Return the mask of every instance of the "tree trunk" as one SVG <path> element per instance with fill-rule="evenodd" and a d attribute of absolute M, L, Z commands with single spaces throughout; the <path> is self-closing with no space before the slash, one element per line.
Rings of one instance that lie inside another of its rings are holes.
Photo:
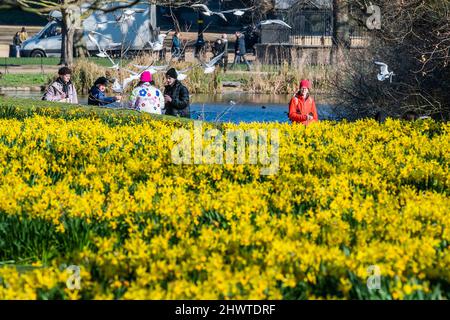
<path fill-rule="evenodd" d="M 86 38 L 85 40 L 84 33 L 83 26 L 82 26 L 81 11 L 80 7 L 77 7 L 74 12 L 73 16 L 74 34 L 74 53 L 75 57 L 87 57 L 89 54 L 87 47 Z"/>
<path fill-rule="evenodd" d="M 340 64 L 344 62 L 346 52 L 350 47 L 349 19 L 349 12 L 347 0 L 333 0 L 333 37 L 331 55 L 331 63 L 335 65 Z"/>
<path fill-rule="evenodd" d="M 69 6 L 66 8 L 62 8 L 61 12 L 62 14 L 62 41 L 61 56 L 60 65 L 73 66 L 74 48 L 74 38 L 76 23 L 80 19 L 79 10 L 78 6 Z"/>

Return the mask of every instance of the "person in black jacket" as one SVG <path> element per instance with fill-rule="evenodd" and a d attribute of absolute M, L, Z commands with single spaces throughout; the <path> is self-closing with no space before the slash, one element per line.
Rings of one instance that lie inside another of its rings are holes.
<path fill-rule="evenodd" d="M 250 65 L 248 61 L 246 60 L 245 56 L 246 52 L 245 41 L 245 36 L 240 32 L 238 31 L 234 34 L 236 35 L 235 50 L 235 56 L 233 64 L 231 65 L 230 69 L 233 69 L 237 62 L 239 62 L 243 60 L 247 66 L 248 71 L 250 71 Z"/>
<path fill-rule="evenodd" d="M 175 69 L 171 67 L 166 73 L 166 84 L 164 92 L 165 110 L 165 114 L 180 117 L 190 118 L 190 110 L 189 91 L 181 82 L 177 80 L 178 75 Z"/>

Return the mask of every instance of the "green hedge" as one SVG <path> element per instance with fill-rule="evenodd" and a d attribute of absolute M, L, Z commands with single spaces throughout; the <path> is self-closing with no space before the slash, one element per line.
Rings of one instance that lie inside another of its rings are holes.
<path fill-rule="evenodd" d="M 85 119 L 100 119 L 110 125 L 118 125 L 125 124 L 130 122 L 135 123 L 140 123 L 154 119 L 174 122 L 178 122 L 181 125 L 191 122 L 193 120 L 182 118 L 178 118 L 170 116 L 141 113 L 133 110 L 121 109 L 112 109 L 97 107 L 77 105 L 72 105 L 64 103 L 52 102 L 38 100 L 6 97 L 0 97 L 0 118 L 13 119 L 17 119 L 22 120 L 36 115 L 47 116 L 54 118 L 61 118 L 66 120 Z"/>

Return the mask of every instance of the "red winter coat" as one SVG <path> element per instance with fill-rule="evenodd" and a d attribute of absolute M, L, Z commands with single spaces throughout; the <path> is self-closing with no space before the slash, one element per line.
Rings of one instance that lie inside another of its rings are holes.
<path fill-rule="evenodd" d="M 293 122 L 301 123 L 305 125 L 309 125 L 311 123 L 318 121 L 318 116 L 314 99 L 309 95 L 306 100 L 298 93 L 290 100 L 289 111 L 289 119 Z M 307 120 L 307 115 L 311 113 L 313 116 L 313 120 Z"/>

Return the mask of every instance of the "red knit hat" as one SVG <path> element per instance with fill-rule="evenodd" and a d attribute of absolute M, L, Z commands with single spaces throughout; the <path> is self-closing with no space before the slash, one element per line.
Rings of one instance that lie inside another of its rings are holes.
<path fill-rule="evenodd" d="M 310 89 L 311 87 L 310 82 L 307 80 L 302 80 L 300 83 L 300 89 L 303 88 L 305 88 Z"/>
<path fill-rule="evenodd" d="M 146 71 L 142 73 L 140 79 L 141 82 L 151 82 L 152 80 L 152 76 L 150 72 L 148 71 Z"/>

